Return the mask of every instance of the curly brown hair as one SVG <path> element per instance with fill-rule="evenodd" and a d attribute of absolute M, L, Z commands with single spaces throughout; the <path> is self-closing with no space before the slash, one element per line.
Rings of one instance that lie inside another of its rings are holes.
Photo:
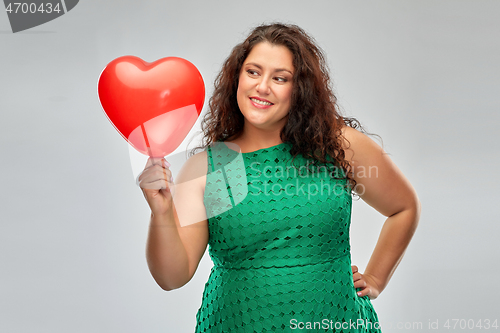
<path fill-rule="evenodd" d="M 336 98 L 331 87 L 330 76 L 324 53 L 312 37 L 295 24 L 272 23 L 255 27 L 245 41 L 235 46 L 223 65 L 214 83 L 215 90 L 209 102 L 209 110 L 204 115 L 201 125 L 203 135 L 202 146 L 193 148 L 191 155 L 198 149 L 204 149 L 210 144 L 239 136 L 243 131 L 244 119 L 237 102 L 237 92 L 241 67 L 252 49 L 256 44 L 264 42 L 287 47 L 293 56 L 294 75 L 290 109 L 287 122 L 280 133 L 281 141 L 292 143 L 291 154 L 294 160 L 298 154 L 313 161 L 314 166 L 331 164 L 336 168 L 340 167 L 352 190 L 356 184 L 352 174 L 352 167 L 346 159 L 342 143 L 343 136 L 341 130 L 345 125 L 366 132 L 358 120 L 340 115 Z"/>

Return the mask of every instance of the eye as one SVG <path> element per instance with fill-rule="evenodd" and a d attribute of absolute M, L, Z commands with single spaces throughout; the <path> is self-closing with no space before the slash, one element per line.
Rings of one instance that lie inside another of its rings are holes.
<path fill-rule="evenodd" d="M 249 74 L 254 76 L 259 74 L 258 73 L 257 71 L 252 69 L 248 69 L 247 72 Z"/>
<path fill-rule="evenodd" d="M 281 83 L 284 83 L 288 81 L 286 78 L 282 77 L 276 77 L 275 80 Z"/>

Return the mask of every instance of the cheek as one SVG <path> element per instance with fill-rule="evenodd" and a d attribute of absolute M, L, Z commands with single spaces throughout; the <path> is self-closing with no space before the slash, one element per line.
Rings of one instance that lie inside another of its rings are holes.
<path fill-rule="evenodd" d="M 244 98 L 244 80 L 241 79 L 241 75 L 239 81 L 238 85 L 236 99 L 237 97 L 237 103 L 241 111 L 242 108 L 242 106 L 241 104 Z"/>
<path fill-rule="evenodd" d="M 283 92 L 283 100 L 286 100 L 287 103 L 291 104 L 292 93 L 292 91 L 293 93 L 292 88 L 290 88 Z"/>
<path fill-rule="evenodd" d="M 244 75 L 240 75 L 239 77 L 238 84 L 238 92 L 243 91 L 246 89 L 247 89 L 248 84 L 248 80 L 247 79 Z"/>
<path fill-rule="evenodd" d="M 237 94 L 237 96 L 236 94 L 238 104 L 239 104 L 242 98 L 243 94 L 241 87 L 241 85 L 238 85 Z"/>
<path fill-rule="evenodd" d="M 245 81 L 240 74 L 238 82 L 237 95 L 239 96 L 244 90 L 245 85 Z"/>

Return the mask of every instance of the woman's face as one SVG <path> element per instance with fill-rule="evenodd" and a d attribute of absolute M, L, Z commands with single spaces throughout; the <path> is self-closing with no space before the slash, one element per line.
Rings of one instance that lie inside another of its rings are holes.
<path fill-rule="evenodd" d="M 280 130 L 286 123 L 288 114 L 291 106 L 292 84 L 294 70 L 292 53 L 285 46 L 277 45 L 273 45 L 267 42 L 262 42 L 255 45 L 243 63 L 239 78 L 239 83 L 237 93 L 237 100 L 239 108 L 245 118 L 245 126 L 251 125 L 264 130 Z"/>

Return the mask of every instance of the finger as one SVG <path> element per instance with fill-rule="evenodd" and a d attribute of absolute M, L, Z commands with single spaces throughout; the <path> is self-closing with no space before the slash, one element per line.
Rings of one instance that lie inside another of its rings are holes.
<path fill-rule="evenodd" d="M 169 186 L 165 180 L 158 180 L 144 184 L 141 184 L 141 188 L 145 190 L 164 190 L 169 189 Z"/>
<path fill-rule="evenodd" d="M 154 165 L 149 168 L 144 170 L 138 177 L 138 182 L 143 182 L 144 180 L 149 181 L 151 181 L 159 179 L 169 179 L 172 175 L 171 171 L 168 169 L 166 169 L 159 165 Z"/>
<path fill-rule="evenodd" d="M 167 196 L 169 192 L 171 195 L 171 190 L 169 187 L 165 189 L 162 189 L 160 190 L 164 196 Z"/>
<path fill-rule="evenodd" d="M 361 279 L 362 279 L 362 273 L 361 275 L 358 271 L 357 273 L 354 273 L 353 276 L 353 281 L 357 281 Z"/>
<path fill-rule="evenodd" d="M 142 173 L 136 178 L 136 183 L 139 187 L 147 189 L 160 189 L 155 185 L 150 185 L 158 180 L 162 180 L 166 182 L 172 182 L 173 178 L 172 177 L 172 173 L 169 169 L 165 167 L 164 160 L 160 160 L 160 165 L 150 165 L 148 168 L 144 169 Z M 154 163 L 151 160 L 150 163 Z"/>
<path fill-rule="evenodd" d="M 155 168 L 149 171 L 143 173 L 138 179 L 138 184 L 141 188 L 146 189 L 161 189 L 158 184 L 161 184 L 165 189 L 167 184 L 167 180 L 170 175 L 170 171 L 168 170 L 166 171 L 157 165 Z"/>
<path fill-rule="evenodd" d="M 162 166 L 162 162 L 164 159 L 165 158 L 161 158 L 149 157 L 146 164 L 145 169 L 147 169 L 152 166 L 157 165 Z"/>
<path fill-rule="evenodd" d="M 155 163 L 155 159 L 153 157 L 149 157 L 146 164 L 145 169 L 146 169 L 154 165 Z"/>
<path fill-rule="evenodd" d="M 165 163 L 166 162 L 165 159 L 161 159 L 161 164 L 163 169 L 163 173 L 164 179 L 168 181 L 169 178 L 167 178 L 167 174 L 166 173 L 167 169 L 166 169 L 167 167 Z"/>
<path fill-rule="evenodd" d="M 352 272 L 354 273 L 358 272 L 358 267 L 356 265 L 352 265 L 351 268 L 352 268 Z"/>
<path fill-rule="evenodd" d="M 359 280 L 355 282 L 354 283 L 354 287 L 357 288 L 365 288 L 367 285 L 366 281 L 362 279 L 360 280 Z"/>
<path fill-rule="evenodd" d="M 357 291 L 356 294 L 360 297 L 362 297 L 368 295 L 371 291 L 372 290 L 368 287 L 365 287 L 367 288 L 363 288 L 361 291 Z"/>
<path fill-rule="evenodd" d="M 156 170 L 163 169 L 170 170 L 167 168 L 171 165 L 166 160 L 162 159 L 149 158 L 145 168 L 141 173 L 142 174 L 150 170 Z M 141 176 L 140 174 L 139 177 Z"/>
<path fill-rule="evenodd" d="M 138 184 L 142 181 L 143 177 L 143 175 L 149 171 L 149 170 L 153 169 L 155 165 L 154 158 L 150 158 L 152 157 L 148 158 L 146 165 L 143 171 L 138 175 L 136 179 L 136 183 Z M 160 165 L 161 167 L 161 164 Z"/>
<path fill-rule="evenodd" d="M 169 172 L 166 178 L 168 183 L 173 183 L 173 176 L 170 170 L 167 168 L 171 166 L 171 164 L 169 162 L 164 159 L 162 161 L 164 168 L 169 171 Z"/>
<path fill-rule="evenodd" d="M 164 161 L 164 158 L 160 158 L 152 157 L 151 158 L 153 162 L 153 165 L 157 165 L 162 166 L 162 162 Z"/>

